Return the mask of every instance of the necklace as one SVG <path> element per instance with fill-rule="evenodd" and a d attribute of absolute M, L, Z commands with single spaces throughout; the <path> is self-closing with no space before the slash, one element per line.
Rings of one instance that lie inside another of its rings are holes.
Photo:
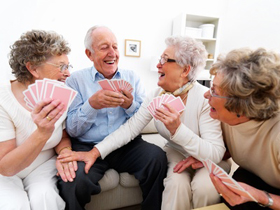
<path fill-rule="evenodd" d="M 188 91 L 182 100 L 184 103 L 184 101 L 187 97 L 188 95 Z"/>

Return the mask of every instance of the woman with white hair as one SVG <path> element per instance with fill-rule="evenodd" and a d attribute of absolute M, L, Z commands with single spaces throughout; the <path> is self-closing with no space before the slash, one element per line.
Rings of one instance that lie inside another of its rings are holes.
<path fill-rule="evenodd" d="M 211 118 L 208 113 L 210 109 L 208 102 L 203 96 L 204 92 L 209 89 L 196 82 L 197 74 L 204 68 L 206 60 L 207 53 L 203 44 L 189 37 L 170 37 L 166 39 L 167 48 L 164 51 L 157 65 L 159 75 L 158 88 L 150 93 L 145 99 L 137 113 L 116 131 L 107 137 L 95 147 L 103 154 L 108 154 L 113 151 L 104 150 L 107 148 L 112 148 L 116 149 L 134 139 L 153 118 L 147 108 L 150 102 L 156 97 L 166 93 L 180 97 L 185 105 L 185 109 L 180 113 L 178 112 L 168 104 L 164 104 L 164 108 L 157 108 L 155 112 L 155 125 L 158 131 L 168 142 L 164 148 L 168 159 L 168 172 L 164 182 L 165 189 L 163 193 L 162 210 L 188 209 L 200 207 L 220 202 L 220 197 L 213 185 L 210 179 L 207 171 L 198 160 L 206 159 L 210 159 L 216 163 L 221 161 L 225 151 L 220 124 L 220 122 Z M 95 160 L 92 160 L 90 152 L 77 152 L 70 155 L 62 155 L 58 157 L 63 162 L 74 160 L 82 160 L 86 162 L 86 165 L 92 165 Z M 174 168 L 180 160 L 184 160 L 183 165 Z M 185 170 L 181 170 L 182 166 L 190 166 Z M 110 144 L 110 147 L 105 145 Z"/>

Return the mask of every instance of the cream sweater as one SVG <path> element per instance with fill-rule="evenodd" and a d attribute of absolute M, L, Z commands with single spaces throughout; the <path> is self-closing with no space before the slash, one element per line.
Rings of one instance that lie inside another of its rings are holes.
<path fill-rule="evenodd" d="M 37 127 L 33 121 L 31 117 L 31 113 L 22 106 L 21 105 L 14 96 L 11 90 L 11 85 L 0 86 L 0 142 L 6 141 L 12 139 L 16 138 L 16 145 L 20 145 L 34 132 Z M 63 123 L 67 113 L 65 112 L 61 118 L 57 121 L 55 125 L 55 129 L 52 136 L 46 143 L 41 152 L 31 165 L 26 168 L 17 174 L 19 177 L 24 178 L 33 170 L 41 164 L 48 160 L 55 155 L 54 148 L 60 141 L 62 137 L 62 132 L 64 125 Z"/>
<path fill-rule="evenodd" d="M 280 189 L 280 113 L 276 116 L 268 120 L 259 122 L 253 120 L 234 126 L 230 126 L 223 123 L 222 125 L 224 133 L 224 139 L 230 153 L 233 159 L 238 165 L 260 177 L 264 181 L 268 184 L 279 189 Z"/>

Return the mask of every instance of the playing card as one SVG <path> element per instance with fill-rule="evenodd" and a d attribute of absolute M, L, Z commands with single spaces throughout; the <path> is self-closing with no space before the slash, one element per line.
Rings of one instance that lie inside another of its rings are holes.
<path fill-rule="evenodd" d="M 36 80 L 36 82 L 30 85 L 29 85 L 27 90 L 23 91 L 24 99 L 26 103 L 26 104 L 30 109 L 34 109 L 34 106 L 41 100 L 45 98 L 59 99 L 65 106 L 64 112 L 66 110 L 67 110 L 77 94 L 77 92 L 69 87 L 64 85 L 64 83 L 55 80 L 45 79 L 43 80 Z"/>
<path fill-rule="evenodd" d="M 29 105 L 33 107 L 35 106 L 36 102 L 31 93 L 29 89 L 28 89 L 24 91 L 23 92 L 24 97 L 25 95 L 24 99 L 27 103 L 28 102 Z"/>
<path fill-rule="evenodd" d="M 163 107 L 166 109 L 168 109 L 161 104 L 164 103 L 168 104 L 174 108 L 179 112 L 183 111 L 185 107 L 185 106 L 182 101 L 180 97 L 176 97 L 172 95 L 168 94 L 164 94 L 160 96 L 154 97 L 147 107 L 148 110 L 155 119 L 156 120 L 157 120 L 154 115 L 155 115 L 155 110 L 159 107 Z"/>
<path fill-rule="evenodd" d="M 65 86 L 60 86 L 54 85 L 50 96 L 53 99 L 58 99 L 65 105 L 64 110 L 65 112 L 66 110 L 67 109 L 70 102 L 72 98 L 72 93 L 73 95 L 74 90 L 72 90 L 72 89 Z"/>
<path fill-rule="evenodd" d="M 209 173 L 212 173 L 220 179 L 226 185 L 235 193 L 245 197 L 250 198 L 256 202 L 257 202 L 255 198 L 248 192 L 237 182 L 228 174 L 220 167 L 210 160 L 208 159 L 206 160 L 202 160 L 203 165 L 205 166 Z"/>
<path fill-rule="evenodd" d="M 176 97 L 176 98 L 166 103 L 175 109 L 176 111 L 180 112 L 184 110 L 185 108 L 185 106 L 182 101 L 180 97 Z M 166 107 L 163 108 L 167 109 Z"/>
<path fill-rule="evenodd" d="M 107 90 L 114 91 L 122 93 L 122 90 L 126 90 L 130 92 L 130 94 L 133 90 L 133 89 L 130 83 L 122 79 L 113 79 L 111 80 L 106 79 L 98 81 L 99 84 L 103 90 Z"/>

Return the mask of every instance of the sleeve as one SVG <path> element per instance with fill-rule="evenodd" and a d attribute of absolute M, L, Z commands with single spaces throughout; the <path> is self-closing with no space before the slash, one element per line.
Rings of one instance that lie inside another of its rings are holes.
<path fill-rule="evenodd" d="M 205 100 L 201 109 L 198 114 L 197 119 L 198 126 L 199 132 L 199 136 L 195 133 L 189 128 L 185 124 L 181 123 L 181 124 L 174 135 L 172 136 L 170 140 L 177 144 L 181 145 L 187 153 L 199 160 L 209 159 L 218 164 L 222 159 L 226 149 L 224 145 L 220 121 L 213 119 L 209 116 L 210 107 L 206 100 Z M 191 123 L 194 123 L 194 119 Z"/>
<path fill-rule="evenodd" d="M 133 74 L 132 78 L 134 78 L 134 82 L 132 83 L 136 84 L 134 86 L 135 90 L 134 94 L 134 98 L 133 102 L 129 108 L 125 110 L 126 114 L 130 117 L 134 115 L 137 112 L 141 105 L 145 97 L 145 89 L 139 77 L 136 73 L 133 72 Z"/>
<path fill-rule="evenodd" d="M 7 140 L 14 139 L 16 136 L 15 132 L 15 128 L 12 120 L 8 114 L 3 108 L 4 107 L 0 106 L 0 142 L 6 141 Z"/>
<path fill-rule="evenodd" d="M 137 112 L 124 124 L 121 126 L 115 131 L 108 136 L 102 141 L 96 145 L 95 146 L 99 151 L 101 155 L 102 160 L 103 159 L 109 154 L 113 151 L 123 146 L 128 143 L 138 135 L 140 134 L 143 129 L 152 119 L 152 117 L 147 108 L 148 105 L 150 101 L 150 97 L 146 97 L 144 101 Z"/>
<path fill-rule="evenodd" d="M 75 79 L 74 77 L 70 77 L 66 80 L 66 84 L 70 87 L 77 91 L 77 94 L 75 98 L 70 106 L 67 114 L 66 123 L 66 129 L 69 135 L 73 137 L 78 137 L 82 135 L 90 129 L 95 122 L 97 114 L 97 110 L 96 110 L 90 106 L 88 99 L 84 102 L 82 96 L 81 91 L 79 88 L 78 82 L 79 78 Z"/>

